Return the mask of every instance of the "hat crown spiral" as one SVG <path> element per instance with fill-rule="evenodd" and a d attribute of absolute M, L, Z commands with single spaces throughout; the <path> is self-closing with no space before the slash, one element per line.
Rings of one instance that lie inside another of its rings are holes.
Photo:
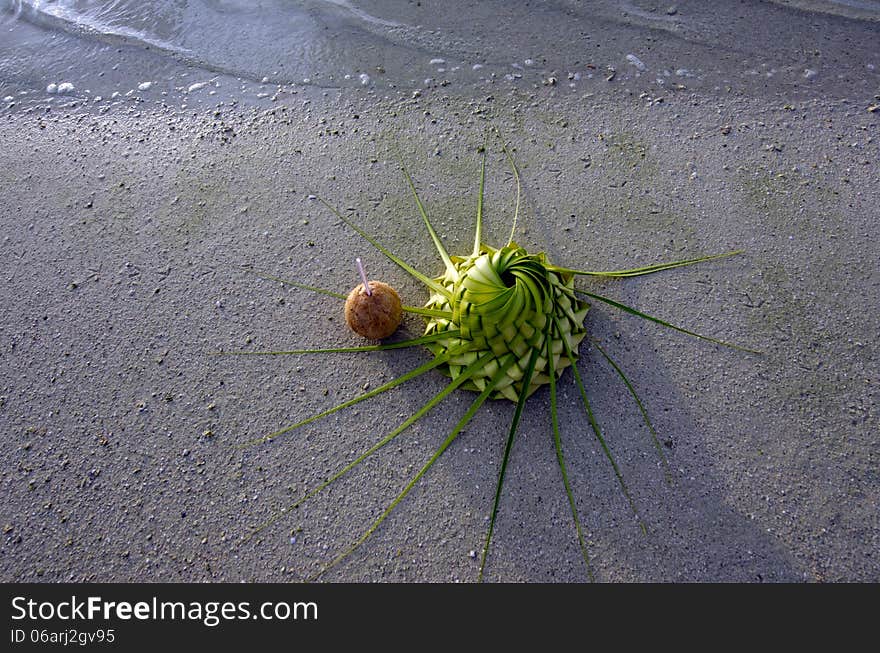
<path fill-rule="evenodd" d="M 451 312 L 452 318 L 429 318 L 425 335 L 446 331 L 458 331 L 458 335 L 429 345 L 436 355 L 468 344 L 467 352 L 456 356 L 438 369 L 455 380 L 465 367 L 487 352 L 493 353 L 489 364 L 461 387 L 482 391 L 503 362 L 512 356 L 517 360 L 508 369 L 506 377 L 490 396 L 518 401 L 525 371 L 534 349 L 541 351 L 528 387 L 528 395 L 550 381 L 545 338 L 549 338 L 557 377 L 572 361 L 567 354 L 567 349 L 574 354 L 586 333 L 583 322 L 589 306 L 574 295 L 573 275 L 554 271 L 544 253 L 530 254 L 516 243 L 512 242 L 498 250 L 482 244 L 478 253 L 468 257 L 452 257 L 453 268 L 435 280 L 449 291 L 449 297 L 439 293 L 432 293 L 425 308 Z M 569 346 L 565 348 L 562 338 L 566 338 Z"/>

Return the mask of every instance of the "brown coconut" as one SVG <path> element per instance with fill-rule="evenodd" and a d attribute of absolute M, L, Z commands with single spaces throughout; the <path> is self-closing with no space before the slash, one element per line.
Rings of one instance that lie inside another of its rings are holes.
<path fill-rule="evenodd" d="M 369 281 L 370 288 L 372 294 L 367 294 L 363 284 L 359 284 L 349 293 L 345 305 L 345 318 L 351 329 L 360 335 L 369 339 L 378 340 L 386 338 L 395 332 L 402 319 L 402 304 L 397 292 L 390 286 L 380 281 Z"/>

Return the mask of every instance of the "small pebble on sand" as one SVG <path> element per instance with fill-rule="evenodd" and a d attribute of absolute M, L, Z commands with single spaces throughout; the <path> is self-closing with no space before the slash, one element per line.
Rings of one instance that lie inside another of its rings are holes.
<path fill-rule="evenodd" d="M 626 54 L 626 60 L 638 70 L 641 71 L 646 71 L 647 67 L 640 59 L 633 54 Z"/>

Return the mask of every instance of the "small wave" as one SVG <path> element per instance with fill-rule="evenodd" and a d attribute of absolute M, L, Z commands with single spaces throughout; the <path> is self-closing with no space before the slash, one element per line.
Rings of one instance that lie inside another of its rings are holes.
<path fill-rule="evenodd" d="M 100 2 L 96 0 L 0 0 L 0 9 L 6 8 L 13 20 L 24 21 L 51 32 L 60 32 L 113 45 L 138 47 L 173 58 L 181 63 L 208 71 L 257 81 L 267 76 L 280 83 L 297 83 L 322 71 L 356 68 L 365 57 L 359 55 L 358 48 L 377 48 L 382 44 L 393 47 L 414 42 L 414 29 L 400 22 L 371 14 L 358 8 L 347 0 L 308 0 L 256 3 L 246 0 L 195 0 L 191 2 L 123 0 Z"/>
<path fill-rule="evenodd" d="M 807 11 L 834 15 L 849 18 L 876 22 L 880 22 L 880 1 L 874 0 L 770 0 L 774 3 Z"/>
<path fill-rule="evenodd" d="M 355 16 L 366 22 L 384 27 L 394 27 L 392 28 L 404 27 L 404 25 L 397 22 L 376 17 L 369 14 L 353 6 L 346 0 L 322 0 L 328 4 L 336 5 L 345 9 Z"/>
<path fill-rule="evenodd" d="M 42 27 L 97 39 L 110 43 L 139 44 L 177 56 L 190 56 L 192 52 L 171 42 L 156 38 L 144 32 L 122 25 L 113 25 L 85 12 L 78 11 L 70 3 L 48 0 L 9 0 L 14 17 L 22 19 Z"/>

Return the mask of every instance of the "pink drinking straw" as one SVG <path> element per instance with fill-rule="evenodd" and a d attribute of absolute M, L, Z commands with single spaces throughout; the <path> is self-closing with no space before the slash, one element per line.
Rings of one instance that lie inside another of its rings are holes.
<path fill-rule="evenodd" d="M 356 260 L 356 264 L 362 280 L 366 292 L 368 296 L 372 295 L 371 289 L 363 266 L 361 258 L 357 257 Z"/>

